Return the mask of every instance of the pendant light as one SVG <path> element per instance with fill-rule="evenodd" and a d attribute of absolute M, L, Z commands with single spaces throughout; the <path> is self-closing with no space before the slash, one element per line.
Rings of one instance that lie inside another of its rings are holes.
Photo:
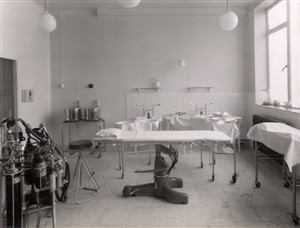
<path fill-rule="evenodd" d="M 226 31 L 230 31 L 234 29 L 237 26 L 238 22 L 238 17 L 235 12 L 230 11 L 229 6 L 229 0 L 227 0 L 227 11 L 223 13 L 219 19 L 219 24 L 222 29 Z"/>
<path fill-rule="evenodd" d="M 56 20 L 54 16 L 48 13 L 46 5 L 46 0 L 45 1 L 45 11 L 41 14 L 40 19 L 40 28 L 46 31 L 46 32 L 50 32 L 54 31 L 57 25 L 57 24 Z"/>
<path fill-rule="evenodd" d="M 118 0 L 118 1 L 123 7 L 128 8 L 133 8 L 137 6 L 141 1 L 142 0 Z"/>

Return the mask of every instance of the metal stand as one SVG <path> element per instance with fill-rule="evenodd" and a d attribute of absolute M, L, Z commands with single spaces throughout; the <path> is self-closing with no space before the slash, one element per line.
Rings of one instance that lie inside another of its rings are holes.
<path fill-rule="evenodd" d="M 216 142 L 214 142 L 212 146 L 207 144 L 206 142 L 202 142 L 200 145 L 200 168 L 203 168 L 203 147 L 205 147 L 211 152 L 212 160 L 211 164 L 212 166 L 212 181 L 214 181 L 215 177 L 215 168 L 216 160 L 215 155 L 218 154 L 228 154 L 226 153 L 222 153 L 218 152 L 218 143 Z M 233 160 L 234 166 L 234 172 L 232 178 L 232 183 L 236 183 L 237 178 L 236 167 L 236 152 L 235 145 L 233 142 L 233 145 L 231 149 L 233 150 L 233 156 L 234 162 Z"/>
<path fill-rule="evenodd" d="M 99 187 L 94 177 L 94 173 L 89 167 L 87 163 L 82 155 L 82 150 L 92 147 L 92 141 L 90 140 L 76 140 L 78 141 L 74 141 L 70 142 L 69 147 L 70 150 L 78 151 L 79 153 L 74 173 L 71 183 L 71 186 L 73 186 L 73 182 L 77 176 L 75 192 L 74 199 L 77 204 L 83 203 L 93 199 L 97 197 L 99 193 Z M 82 189 L 86 190 L 95 191 L 96 193 L 95 195 L 87 199 L 80 201 L 77 197 L 79 184 Z M 89 179 L 93 184 L 95 188 L 90 188 L 82 186 L 82 167 L 85 170 L 89 178 Z M 67 194 L 69 193 L 68 191 Z"/>
<path fill-rule="evenodd" d="M 99 187 L 94 177 L 94 173 L 89 167 L 87 163 L 82 155 L 81 151 L 79 151 L 79 154 L 75 170 L 73 178 L 73 181 L 77 175 L 76 185 L 74 199 L 77 204 L 83 203 L 93 199 L 97 197 L 99 193 Z M 95 191 L 96 193 L 95 195 L 87 199 L 80 201 L 77 198 L 78 190 L 79 184 L 81 188 L 85 190 Z M 82 166 L 86 172 L 87 173 L 89 178 L 93 184 L 95 188 L 90 188 L 82 186 Z M 78 172 L 79 170 L 79 174 Z"/>
<path fill-rule="evenodd" d="M 296 166 L 293 166 L 291 176 L 292 174 L 292 189 L 293 193 L 292 200 L 292 213 L 291 215 L 294 223 L 296 226 L 299 222 L 299 218 L 297 215 L 297 207 L 296 203 L 297 193 L 297 188 L 300 187 L 298 184 L 297 186 L 296 171 Z M 272 159 L 279 160 L 277 159 L 283 160 L 280 158 L 275 158 L 269 157 L 271 158 L 265 158 L 258 155 L 258 148 L 263 144 L 258 145 L 257 141 L 254 141 L 255 159 L 255 184 L 257 188 L 260 188 L 261 184 L 258 179 L 258 164 L 259 160 L 268 160 Z M 285 178 L 285 182 L 284 185 L 285 187 L 289 187 L 288 177 L 286 171 L 287 166 L 284 160 L 283 162 L 283 166 L 284 172 L 283 174 Z"/>
<path fill-rule="evenodd" d="M 96 123 L 97 125 L 98 130 L 104 129 L 105 127 L 105 120 L 102 118 L 99 119 L 95 120 L 77 120 L 63 121 L 61 125 L 61 134 L 62 148 L 62 152 L 64 152 L 64 125 L 67 124 L 69 125 L 68 132 L 68 142 L 71 143 L 71 126 L 72 124 L 76 124 L 78 129 L 79 125 L 80 122 L 89 123 Z M 98 156 L 100 159 L 101 155 L 101 151 L 100 154 Z M 98 148 L 100 145 L 101 144 L 98 144 Z"/>
<path fill-rule="evenodd" d="M 173 178 L 169 177 L 170 172 L 174 167 L 178 160 L 178 152 L 171 146 L 167 148 L 161 145 L 155 145 L 156 149 L 156 154 L 155 161 L 154 170 L 144 171 L 139 172 L 150 172 L 154 171 L 154 183 L 150 183 L 146 184 L 133 186 L 127 185 L 124 188 L 122 193 L 124 197 L 133 196 L 154 196 L 160 198 L 164 198 L 166 201 L 179 204 L 188 204 L 188 195 L 185 193 L 178 192 L 172 189 L 177 187 L 180 188 L 183 186 L 183 180 L 179 178 Z M 165 161 L 161 154 L 162 152 L 169 155 L 173 160 L 173 161 L 170 167 L 168 165 Z"/>

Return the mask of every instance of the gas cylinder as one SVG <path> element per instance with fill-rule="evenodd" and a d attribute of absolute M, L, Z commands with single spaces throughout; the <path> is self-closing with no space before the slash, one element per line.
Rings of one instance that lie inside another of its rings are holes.
<path fill-rule="evenodd" d="M 39 153 L 40 154 L 36 154 L 33 160 L 33 167 L 35 171 L 35 186 L 40 189 L 44 188 L 46 186 L 47 182 L 47 175 L 46 168 L 45 159 L 43 155 Z"/>

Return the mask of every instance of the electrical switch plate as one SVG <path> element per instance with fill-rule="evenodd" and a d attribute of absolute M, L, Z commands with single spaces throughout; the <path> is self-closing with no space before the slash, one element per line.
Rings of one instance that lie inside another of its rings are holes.
<path fill-rule="evenodd" d="M 33 90 L 31 89 L 29 90 L 27 90 L 28 100 L 28 102 L 33 102 Z"/>
<path fill-rule="evenodd" d="M 23 103 L 27 102 L 27 90 L 21 90 L 21 102 Z"/>

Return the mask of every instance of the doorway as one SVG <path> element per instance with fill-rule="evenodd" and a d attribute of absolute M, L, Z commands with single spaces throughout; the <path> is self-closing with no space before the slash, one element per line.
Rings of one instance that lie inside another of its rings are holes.
<path fill-rule="evenodd" d="M 17 117 L 17 101 L 16 90 L 17 92 L 16 85 L 16 60 L 8 59 L 4 58 L 0 58 L 0 121 L 4 120 L 2 119 L 13 117 Z"/>

